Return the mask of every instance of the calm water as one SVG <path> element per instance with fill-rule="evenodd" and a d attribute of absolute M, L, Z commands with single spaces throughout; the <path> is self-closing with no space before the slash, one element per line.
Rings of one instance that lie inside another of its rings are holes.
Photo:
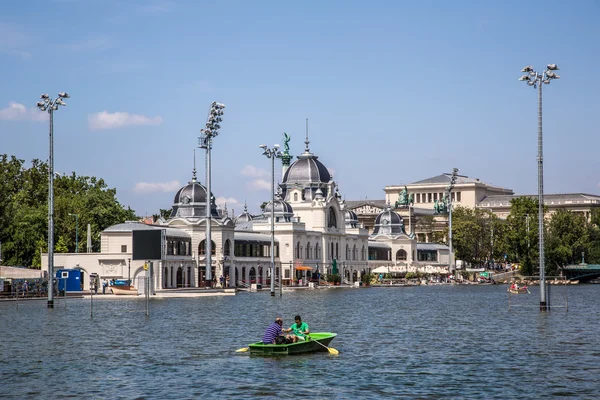
<path fill-rule="evenodd" d="M 97 300 L 90 319 L 90 299 L 57 300 L 54 310 L 47 310 L 45 301 L 0 302 L 0 398 L 155 399 L 310 397 L 314 399 L 435 398 L 539 398 L 544 395 L 559 398 L 598 398 L 600 387 L 600 285 L 583 285 L 553 289 L 549 297 L 555 306 L 569 304 L 568 312 L 563 307 L 544 314 L 538 311 L 539 293 L 534 286 L 531 295 L 512 296 L 512 309 L 508 309 L 506 286 L 440 286 L 396 288 L 344 289 L 286 292 L 282 298 L 270 297 L 269 293 L 241 293 L 230 297 L 154 300 L 150 303 L 150 318 L 146 317 L 144 299 Z M 285 325 L 291 324 L 297 312 L 309 324 L 312 331 L 335 331 L 339 336 L 330 344 L 341 352 L 339 356 L 320 353 L 298 356 L 260 357 L 234 351 L 261 338 L 265 327 L 278 315 L 283 315 Z"/>

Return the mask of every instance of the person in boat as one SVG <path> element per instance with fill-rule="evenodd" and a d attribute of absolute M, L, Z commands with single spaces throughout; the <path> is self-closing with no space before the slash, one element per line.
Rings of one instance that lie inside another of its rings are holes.
<path fill-rule="evenodd" d="M 302 321 L 301 317 L 297 314 L 294 319 L 295 319 L 295 323 L 287 329 L 283 329 L 284 332 L 289 332 L 293 331 L 295 333 L 291 337 L 293 342 L 302 341 L 306 341 L 306 336 L 310 333 L 308 324 Z"/>
<path fill-rule="evenodd" d="M 277 339 L 283 332 L 282 328 L 283 322 L 281 317 L 277 317 L 272 324 L 268 326 L 263 337 L 262 342 L 265 344 L 275 344 Z"/>

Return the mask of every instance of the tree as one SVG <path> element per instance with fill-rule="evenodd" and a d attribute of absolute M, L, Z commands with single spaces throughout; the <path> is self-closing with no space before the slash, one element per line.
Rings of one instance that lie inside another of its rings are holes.
<path fill-rule="evenodd" d="M 482 264 L 493 259 L 499 255 L 504 248 L 503 244 L 504 240 L 505 224 L 489 211 L 458 206 L 453 209 L 452 217 L 453 249 L 456 254 L 456 258 L 471 263 L 478 264 Z"/>
<path fill-rule="evenodd" d="M 43 242 L 43 252 L 47 252 L 48 228 L 48 164 L 34 158 L 30 167 L 26 168 L 23 161 L 12 156 L 0 155 L 0 239 L 3 245 L 3 256 L 5 265 L 41 266 L 40 257 L 41 245 Z M 108 188 L 104 180 L 95 177 L 77 176 L 74 171 L 70 176 L 60 176 L 55 179 L 54 192 L 54 224 L 55 250 L 74 252 L 76 247 L 75 239 L 77 221 L 81 232 L 85 232 L 85 227 L 90 223 L 92 234 L 92 251 L 100 251 L 100 232 L 112 225 L 129 220 L 138 219 L 132 209 L 121 206 L 116 198 L 116 190 Z M 78 214 L 77 220 L 68 214 Z"/>
<path fill-rule="evenodd" d="M 521 273 L 527 276 L 533 275 L 534 271 L 534 262 L 538 260 L 539 256 L 538 245 L 538 202 L 535 198 L 523 196 L 511 199 L 511 210 L 507 220 L 508 226 L 506 240 L 507 255 L 509 260 L 515 262 L 519 262 L 521 267 Z"/>
<path fill-rule="evenodd" d="M 553 214 L 549 222 L 547 238 L 545 245 L 546 261 L 546 273 L 550 276 L 558 274 L 558 269 L 563 266 L 571 264 L 576 264 L 580 262 L 582 253 L 589 252 L 590 245 L 589 238 L 589 230 L 584 215 L 564 210 L 560 210 Z"/>

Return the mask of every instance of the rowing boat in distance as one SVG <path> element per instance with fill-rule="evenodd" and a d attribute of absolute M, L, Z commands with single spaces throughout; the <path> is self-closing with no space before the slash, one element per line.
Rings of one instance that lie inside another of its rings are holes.
<path fill-rule="evenodd" d="M 138 295 L 137 289 L 132 285 L 130 280 L 119 279 L 114 281 L 113 285 L 110 286 L 112 293 L 116 295 Z"/>
<path fill-rule="evenodd" d="M 337 335 L 336 333 L 326 332 L 321 332 L 317 333 L 311 333 L 307 341 L 299 341 L 294 343 L 284 344 L 265 344 L 261 342 L 257 342 L 249 345 L 250 352 L 251 354 L 274 355 L 285 355 L 318 352 L 327 352 L 328 350 L 327 346 Z"/>

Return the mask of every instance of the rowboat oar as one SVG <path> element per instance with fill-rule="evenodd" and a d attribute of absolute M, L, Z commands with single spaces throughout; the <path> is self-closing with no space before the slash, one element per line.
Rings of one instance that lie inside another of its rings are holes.
<path fill-rule="evenodd" d="M 249 349 L 249 347 L 244 347 L 246 348 L 241 348 L 235 351 L 238 352 L 247 352 Z"/>
<path fill-rule="evenodd" d="M 308 336 L 309 338 L 323 347 L 327 349 L 330 354 L 337 355 L 339 354 L 339 351 L 337 349 L 330 347 L 327 346 L 321 343 L 317 340 L 313 339 L 312 337 Z"/>

